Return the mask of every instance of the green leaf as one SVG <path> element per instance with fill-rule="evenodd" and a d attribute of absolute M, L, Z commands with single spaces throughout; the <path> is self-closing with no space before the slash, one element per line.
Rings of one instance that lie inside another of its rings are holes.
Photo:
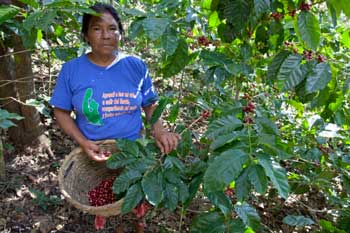
<path fill-rule="evenodd" d="M 5 119 L 6 120 L 0 120 L 0 129 L 5 129 L 9 128 L 13 126 L 17 126 L 16 124 L 9 120 Z"/>
<path fill-rule="evenodd" d="M 292 52 L 285 50 L 283 50 L 276 55 L 271 63 L 268 68 L 267 76 L 269 79 L 273 79 L 273 80 L 277 79 L 277 76 L 281 66 L 285 60 L 291 53 Z"/>
<path fill-rule="evenodd" d="M 137 19 L 133 21 L 130 25 L 128 29 L 128 36 L 131 40 L 137 38 L 143 31 L 143 22 L 144 18 L 137 18 Z"/>
<path fill-rule="evenodd" d="M 263 167 L 257 164 L 252 164 L 254 165 L 250 165 L 248 169 L 248 175 L 250 182 L 258 193 L 263 194 L 266 192 L 267 188 L 267 178 L 264 170 Z"/>
<path fill-rule="evenodd" d="M 190 233 L 218 233 L 225 232 L 225 217 L 222 215 L 216 212 L 211 212 L 209 213 L 201 214 L 196 217 L 195 218 L 191 224 L 190 231 Z"/>
<path fill-rule="evenodd" d="M 235 130 L 243 125 L 241 121 L 234 116 L 230 115 L 226 116 L 225 116 L 216 120 L 210 124 L 207 131 L 207 135 L 208 137 L 213 139 L 221 135 L 226 134 L 232 133 Z"/>
<path fill-rule="evenodd" d="M 242 203 L 244 204 L 236 204 L 235 207 L 237 214 L 243 221 L 246 225 L 250 226 L 253 230 L 258 230 L 260 227 L 260 218 L 258 214 L 255 209 L 248 204 L 246 203 Z"/>
<path fill-rule="evenodd" d="M 127 192 L 124 198 L 123 197 L 123 201 L 121 209 L 121 213 L 124 214 L 128 213 L 134 209 L 140 202 L 143 198 L 143 194 L 142 189 L 140 182 L 138 182 L 130 187 Z"/>
<path fill-rule="evenodd" d="M 152 125 L 156 123 L 161 116 L 164 110 L 169 102 L 169 99 L 165 97 L 161 97 L 156 108 L 153 113 L 150 120 L 150 124 Z"/>
<path fill-rule="evenodd" d="M 137 181 L 142 178 L 142 174 L 140 172 L 133 170 L 129 170 L 122 172 L 114 181 L 112 189 L 114 193 L 118 194 L 123 192 L 129 188 L 129 186 Z"/>
<path fill-rule="evenodd" d="M 177 186 L 171 183 L 165 182 L 164 185 L 164 203 L 165 207 L 169 209 L 170 211 L 174 211 L 176 209 L 178 201 L 178 190 Z"/>
<path fill-rule="evenodd" d="M 290 54 L 283 62 L 277 75 L 278 82 L 279 86 L 282 90 L 289 90 L 287 89 L 295 86 L 296 84 L 301 82 L 304 78 L 301 67 L 302 56 L 298 54 Z"/>
<path fill-rule="evenodd" d="M 164 167 L 167 168 L 176 168 L 180 170 L 181 171 L 182 171 L 186 168 L 185 167 L 182 161 L 177 158 L 178 157 L 171 156 L 167 156 L 164 162 Z"/>
<path fill-rule="evenodd" d="M 245 200 L 246 200 L 250 193 L 251 189 L 252 188 L 248 178 L 248 171 L 246 168 L 239 176 L 236 181 L 235 186 L 235 191 L 237 198 L 237 200 L 241 202 Z"/>
<path fill-rule="evenodd" d="M 306 84 L 306 90 L 308 94 L 316 92 L 316 91 L 324 89 L 331 79 L 331 70 L 329 65 L 330 64 L 322 62 L 324 63 L 318 63 L 314 68 L 312 73 L 307 77 Z"/>
<path fill-rule="evenodd" d="M 146 172 L 147 170 L 156 165 L 157 165 L 158 161 L 154 158 L 146 157 L 145 158 L 139 159 L 133 162 L 128 164 L 125 169 L 130 170 L 134 170 L 139 172 L 142 174 Z"/>
<path fill-rule="evenodd" d="M 211 150 L 215 150 L 223 146 L 228 143 L 230 143 L 235 140 L 239 138 L 243 134 L 240 132 L 232 132 L 232 133 L 221 135 L 215 138 L 215 140 L 210 144 L 210 148 Z"/>
<path fill-rule="evenodd" d="M 322 232 L 339 233 L 347 233 L 347 231 L 341 230 L 336 227 L 332 224 L 332 222 L 322 219 L 321 219 L 319 223 L 319 226 L 320 224 L 322 230 L 324 231 Z"/>
<path fill-rule="evenodd" d="M 217 191 L 219 192 L 213 192 L 209 193 L 206 195 L 212 204 L 213 204 L 220 209 L 225 216 L 231 215 L 230 214 L 233 209 L 232 203 L 230 199 L 221 191 Z"/>
<path fill-rule="evenodd" d="M 16 7 L 12 5 L 11 6 L 1 5 L 0 8 L 0 25 L 4 22 L 9 19 L 11 19 L 19 12 L 19 8 Z"/>
<path fill-rule="evenodd" d="M 220 23 L 220 17 L 219 19 L 218 13 L 217 11 L 213 11 L 209 16 L 209 21 L 208 19 L 209 27 L 212 28 L 216 28 L 220 25 L 221 21 Z"/>
<path fill-rule="evenodd" d="M 177 102 L 175 105 L 171 106 L 170 112 L 167 118 L 167 121 L 171 123 L 175 123 L 176 119 L 177 119 L 180 108 L 180 104 Z"/>
<path fill-rule="evenodd" d="M 199 174 L 201 175 L 194 176 L 189 184 L 189 186 L 188 190 L 189 194 L 187 199 L 185 203 L 184 204 L 185 207 L 188 207 L 193 199 L 194 199 L 196 195 L 199 188 L 203 181 L 203 174 Z"/>
<path fill-rule="evenodd" d="M 39 6 L 38 2 L 35 0 L 20 0 L 20 2 L 25 3 L 25 4 L 30 6 L 34 8 L 38 8 Z"/>
<path fill-rule="evenodd" d="M 289 215 L 283 218 L 283 223 L 284 223 L 291 226 L 306 226 L 314 224 L 314 222 L 313 220 L 309 218 L 304 216 Z"/>
<path fill-rule="evenodd" d="M 320 41 L 320 26 L 316 17 L 309 11 L 301 11 L 298 16 L 298 29 L 301 39 L 305 42 L 308 47 L 314 50 L 316 50 L 319 45 Z"/>
<path fill-rule="evenodd" d="M 226 55 L 223 53 L 218 52 L 214 51 L 202 50 L 199 56 L 204 65 L 209 66 L 221 66 L 225 64 L 229 64 L 230 63 L 230 59 L 228 59 Z"/>
<path fill-rule="evenodd" d="M 228 4 L 224 1 L 220 1 L 219 6 L 219 13 L 221 18 L 227 19 L 227 22 L 233 25 L 239 31 L 240 31 L 246 26 L 249 21 L 250 13 L 251 15 L 251 10 L 250 1 L 242 0 L 234 0 L 236 1 L 232 1 Z"/>
<path fill-rule="evenodd" d="M 258 159 L 259 163 L 265 170 L 266 175 L 270 178 L 271 181 L 278 191 L 279 195 L 286 200 L 289 194 L 289 187 L 288 180 L 287 178 L 285 169 L 281 167 L 281 166 L 266 155 L 260 155 Z"/>
<path fill-rule="evenodd" d="M 185 40 L 184 39 L 180 39 L 177 47 L 174 54 L 167 59 L 165 64 L 163 68 L 162 69 L 163 75 L 166 77 L 170 77 L 180 72 L 192 59 L 196 54 L 189 55 L 188 50 L 188 46 Z"/>
<path fill-rule="evenodd" d="M 210 163 L 208 168 L 205 173 L 204 178 L 204 186 L 208 193 L 209 192 L 221 191 L 239 175 L 243 168 L 243 166 L 248 160 L 248 155 L 244 151 L 232 149 L 224 152 L 219 156 L 214 159 L 212 163 Z"/>
<path fill-rule="evenodd" d="M 156 169 L 151 171 L 144 176 L 142 180 L 142 187 L 145 194 L 146 198 L 151 204 L 156 206 L 163 200 L 164 196 L 164 192 L 163 175 L 161 171 L 161 169 Z"/>
<path fill-rule="evenodd" d="M 134 141 L 126 139 L 116 139 L 116 145 L 119 150 L 129 155 L 131 155 L 134 157 L 141 157 L 140 154 L 139 145 L 137 141 Z"/>
<path fill-rule="evenodd" d="M 253 233 L 247 230 L 245 225 L 241 219 L 230 219 L 229 218 L 227 226 L 228 225 L 227 229 L 229 229 L 225 232 L 230 233 Z"/>
<path fill-rule="evenodd" d="M 268 0 L 254 0 L 254 6 L 255 12 L 257 16 L 258 17 L 260 17 L 262 14 L 267 13 L 268 13 L 270 8 L 270 1 Z"/>
<path fill-rule="evenodd" d="M 254 120 L 257 125 L 258 129 L 258 132 L 261 134 L 266 134 L 279 135 L 279 131 L 275 123 L 269 119 L 265 117 L 258 117 Z"/>
<path fill-rule="evenodd" d="M 161 37 L 165 31 L 170 21 L 166 18 L 147 18 L 142 21 L 144 30 L 147 36 L 153 41 Z"/>
<path fill-rule="evenodd" d="M 122 152 L 118 152 L 120 153 L 115 153 L 110 156 L 106 162 L 106 166 L 111 169 L 114 169 L 121 168 L 138 160 L 137 159 L 137 158 L 129 154 Z"/>
<path fill-rule="evenodd" d="M 161 45 L 165 52 L 167 56 L 171 56 L 175 52 L 177 47 L 178 47 L 179 39 L 177 36 L 177 32 L 173 29 L 168 29 L 167 28 L 166 33 L 164 33 L 161 39 Z"/>

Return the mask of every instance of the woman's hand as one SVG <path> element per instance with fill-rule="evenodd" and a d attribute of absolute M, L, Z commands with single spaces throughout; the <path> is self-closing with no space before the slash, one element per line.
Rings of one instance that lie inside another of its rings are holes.
<path fill-rule="evenodd" d="M 181 140 L 181 136 L 179 134 L 173 133 L 163 130 L 155 130 L 153 133 L 154 139 L 155 137 L 156 145 L 158 146 L 162 153 L 167 154 L 169 153 L 177 147 L 179 140 Z"/>
<path fill-rule="evenodd" d="M 106 161 L 108 158 L 108 156 L 107 156 L 103 153 L 102 152 L 98 145 L 94 142 L 89 140 L 87 140 L 80 144 L 81 147 L 87 155 L 90 158 L 95 161 L 100 162 Z"/>

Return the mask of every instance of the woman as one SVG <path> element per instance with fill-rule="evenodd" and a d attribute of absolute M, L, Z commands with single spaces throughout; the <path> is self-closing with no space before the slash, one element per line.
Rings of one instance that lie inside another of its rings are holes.
<path fill-rule="evenodd" d="M 145 64 L 138 58 L 121 53 L 117 48 L 123 32 L 123 28 L 116 10 L 109 5 L 98 3 L 91 8 L 99 15 L 83 14 L 82 33 L 84 40 L 91 46 L 91 52 L 83 55 L 64 64 L 58 78 L 50 103 L 54 108 L 54 114 L 60 127 L 77 142 L 90 158 L 96 161 L 103 161 L 107 159 L 100 150 L 95 141 L 99 140 L 123 138 L 133 140 L 139 138 L 142 127 L 141 109 L 143 109 L 148 121 L 156 107 L 157 95 Z M 180 138 L 178 134 L 167 132 L 159 121 L 152 126 L 152 133 L 161 152 L 166 154 L 175 149 Z M 76 120 L 71 117 L 71 111 L 75 112 Z"/>

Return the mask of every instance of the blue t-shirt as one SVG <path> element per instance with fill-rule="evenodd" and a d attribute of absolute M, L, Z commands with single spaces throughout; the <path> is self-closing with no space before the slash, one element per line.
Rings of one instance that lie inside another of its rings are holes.
<path fill-rule="evenodd" d="M 157 94 L 153 85 L 146 66 L 139 58 L 119 53 L 117 59 L 109 67 L 101 67 L 94 64 L 89 60 L 87 55 L 83 55 L 64 64 L 58 77 L 55 89 L 50 101 L 51 105 L 58 108 L 75 112 L 76 116 L 76 124 L 86 138 L 93 140 L 98 140 L 122 138 L 133 140 L 139 138 L 142 127 L 141 107 L 149 105 L 153 103 L 157 100 Z"/>

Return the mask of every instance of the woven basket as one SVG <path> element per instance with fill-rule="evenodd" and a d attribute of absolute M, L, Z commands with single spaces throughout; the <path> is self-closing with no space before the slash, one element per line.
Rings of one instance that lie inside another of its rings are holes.
<path fill-rule="evenodd" d="M 88 214 L 97 215 L 108 217 L 109 216 L 118 215 L 120 212 L 123 199 L 121 199 L 114 203 L 97 207 L 90 205 L 88 199 L 88 192 L 99 184 L 103 180 L 113 176 L 117 176 L 120 172 L 120 170 L 112 170 L 107 168 L 105 162 L 97 162 L 90 159 L 87 156 L 80 147 L 74 149 L 65 159 L 60 169 L 58 178 L 61 191 L 67 201 L 77 208 Z M 108 140 L 104 141 L 98 142 L 99 146 L 113 153 L 117 151 L 115 140 Z"/>

